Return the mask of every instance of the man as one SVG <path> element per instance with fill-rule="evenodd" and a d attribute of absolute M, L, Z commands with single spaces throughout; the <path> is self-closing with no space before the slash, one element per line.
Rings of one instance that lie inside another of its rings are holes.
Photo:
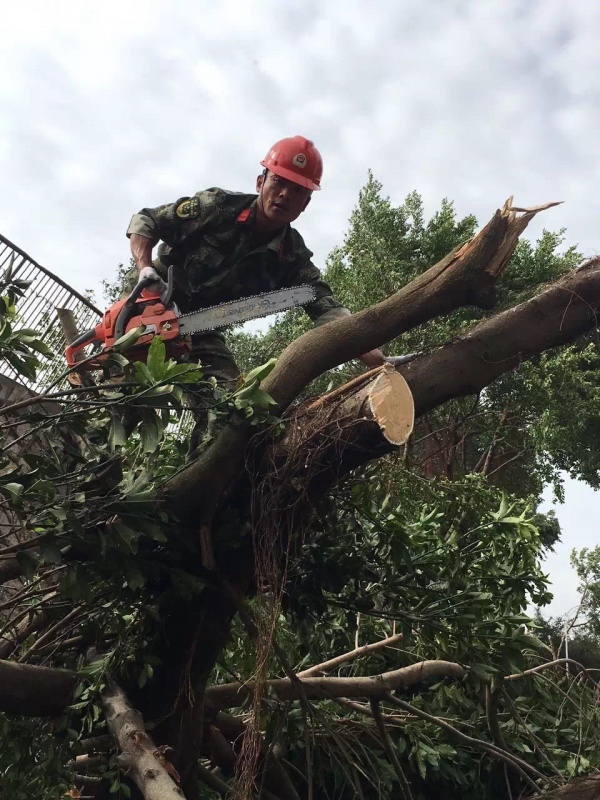
<path fill-rule="evenodd" d="M 335 298 L 311 260 L 312 254 L 297 231 L 290 226 L 308 206 L 313 192 L 321 189 L 322 159 L 313 142 L 300 136 L 281 139 L 271 148 L 261 164 L 265 170 L 257 177 L 255 196 L 213 188 L 153 209 L 144 209 L 133 216 L 127 232 L 138 274 L 128 276 L 129 289 L 140 278 L 154 278 L 161 292 L 166 288 L 163 280 L 168 266 L 173 266 L 174 280 L 173 300 L 183 313 L 257 293 L 308 283 L 315 287 L 315 300 L 304 308 L 317 327 L 350 314 Z M 192 336 L 192 357 L 200 361 L 206 378 L 214 377 L 221 386 L 234 389 L 239 372 L 222 333 L 215 331 Z M 196 449 L 206 426 L 207 412 L 197 409 L 197 420 L 190 444 L 190 453 Z M 374 350 L 360 357 L 369 368 L 381 365 L 385 361 L 380 350 Z M 163 243 L 159 249 L 159 258 L 152 263 L 152 249 L 160 239 Z"/>

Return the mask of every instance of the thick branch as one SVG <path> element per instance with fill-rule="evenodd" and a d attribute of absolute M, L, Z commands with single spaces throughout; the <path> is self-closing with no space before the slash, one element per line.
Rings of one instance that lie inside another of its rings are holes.
<path fill-rule="evenodd" d="M 171 776 L 169 769 L 173 770 L 146 732 L 141 714 L 131 706 L 123 690 L 112 681 L 102 695 L 108 727 L 115 737 L 121 751 L 118 761 L 139 788 L 145 800 L 180 800 L 184 795 Z"/>
<path fill-rule="evenodd" d="M 301 684 L 303 695 L 309 699 L 324 699 L 338 697 L 381 697 L 390 691 L 400 689 L 433 679 L 445 677 L 461 680 L 466 674 L 463 667 L 453 662 L 431 660 L 417 663 L 400 669 L 375 676 L 363 677 L 319 677 L 297 678 L 295 682 L 287 678 L 267 681 L 268 689 L 284 700 L 299 699 L 298 683 Z M 253 682 L 237 683 L 217 685 L 206 689 L 206 697 L 214 707 L 225 708 L 240 705 L 254 690 L 255 686 Z"/>
<path fill-rule="evenodd" d="M 478 393 L 501 375 L 517 366 L 523 361 L 544 351 L 572 342 L 597 326 L 597 313 L 600 306 L 600 257 L 595 257 L 529 300 L 494 316 L 476 325 L 462 338 L 417 359 L 400 369 L 410 385 L 414 397 L 416 413 L 420 415 L 452 398 Z"/>
<path fill-rule="evenodd" d="M 60 716 L 68 702 L 77 682 L 76 672 L 65 670 L 13 663 L 9 661 L 0 661 L 0 711 L 27 716 Z"/>
<path fill-rule="evenodd" d="M 600 776 L 592 776 L 573 780 L 567 784 L 547 793 L 539 795 L 538 800 L 600 800 Z"/>

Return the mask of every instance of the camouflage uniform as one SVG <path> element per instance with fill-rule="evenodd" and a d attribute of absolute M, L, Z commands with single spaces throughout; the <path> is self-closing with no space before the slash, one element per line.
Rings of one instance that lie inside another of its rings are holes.
<path fill-rule="evenodd" d="M 330 289 L 311 260 L 312 254 L 297 231 L 288 225 L 267 241 L 257 235 L 255 225 L 257 195 L 230 192 L 215 187 L 153 209 L 145 208 L 132 218 L 126 235 L 135 234 L 162 241 L 154 267 L 165 277 L 167 266 L 173 266 L 174 282 L 173 300 L 184 313 L 262 292 L 308 283 L 315 287 L 316 299 L 304 309 L 317 326 L 351 313 L 333 298 Z M 201 362 L 206 377 L 214 376 L 220 384 L 228 388 L 234 388 L 239 372 L 222 333 L 215 331 L 192 336 L 192 356 Z M 198 420 L 190 446 L 197 446 L 199 435 L 206 425 L 206 412 L 197 414 Z M 129 292 L 137 281 L 137 269 L 133 268 L 126 278 L 123 292 Z"/>

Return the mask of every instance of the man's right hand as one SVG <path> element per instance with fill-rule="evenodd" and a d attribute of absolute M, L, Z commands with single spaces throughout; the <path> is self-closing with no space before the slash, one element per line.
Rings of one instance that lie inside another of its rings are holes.
<path fill-rule="evenodd" d="M 168 292 L 168 285 L 162 279 L 156 270 L 151 266 L 146 266 L 139 270 L 139 280 L 151 280 L 152 284 L 151 287 L 147 287 L 152 291 L 160 295 L 161 299 L 165 299 Z"/>

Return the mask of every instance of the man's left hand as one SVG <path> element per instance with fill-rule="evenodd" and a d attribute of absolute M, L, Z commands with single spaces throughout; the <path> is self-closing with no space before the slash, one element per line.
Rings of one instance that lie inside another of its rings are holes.
<path fill-rule="evenodd" d="M 375 368 L 383 365 L 385 359 L 383 354 L 381 350 L 375 349 L 364 354 L 360 356 L 360 360 L 370 368 Z"/>

